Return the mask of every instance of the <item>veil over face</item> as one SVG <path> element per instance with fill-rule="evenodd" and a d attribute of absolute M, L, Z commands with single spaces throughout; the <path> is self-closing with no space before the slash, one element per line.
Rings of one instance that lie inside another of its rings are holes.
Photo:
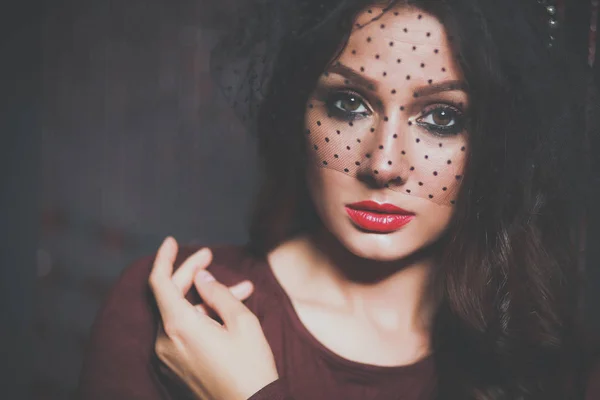
<path fill-rule="evenodd" d="M 502 207 L 521 190 L 525 172 L 514 172 L 523 165 L 535 165 L 537 142 L 551 136 L 563 140 L 556 132 L 564 119 L 558 117 L 561 107 L 553 100 L 561 89 L 556 85 L 560 68 L 546 69 L 562 46 L 562 40 L 556 40 L 552 50 L 547 49 L 547 40 L 563 38 L 555 32 L 556 8 L 547 2 L 511 0 L 501 4 L 490 0 L 459 0 L 455 2 L 420 0 L 379 1 L 345 0 L 328 1 L 310 0 L 248 0 L 253 5 L 244 24 L 237 26 L 229 41 L 217 47 L 211 58 L 211 71 L 240 118 L 272 153 L 270 169 L 286 162 L 283 155 L 299 149 L 312 166 L 362 180 L 366 179 L 399 195 L 451 207 L 461 198 L 469 202 L 495 202 L 493 207 Z M 256 133 L 259 109 L 268 128 Z M 517 45 L 521 35 L 525 35 L 532 45 Z M 469 196 L 460 197 L 459 190 L 469 184 Z M 292 149 L 281 144 L 286 141 L 295 144 Z M 272 101 L 261 109 L 261 99 Z M 295 153 L 288 160 L 290 165 L 297 160 Z M 343 31 L 348 41 L 336 38 Z M 301 113 L 304 122 L 294 121 Z"/>
<path fill-rule="evenodd" d="M 382 186 L 408 195 L 421 197 L 443 205 L 451 206 L 455 201 L 462 177 L 467 151 L 468 94 L 461 72 L 454 58 L 448 38 L 441 24 L 436 18 L 413 7 L 403 6 L 386 10 L 382 7 L 372 6 L 359 14 L 345 47 L 320 78 L 306 108 L 305 127 L 310 163 L 356 177 L 370 175 Z"/>

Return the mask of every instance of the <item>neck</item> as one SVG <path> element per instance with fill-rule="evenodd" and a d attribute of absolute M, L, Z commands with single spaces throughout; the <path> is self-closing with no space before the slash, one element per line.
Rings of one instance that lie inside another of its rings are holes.
<path fill-rule="evenodd" d="M 406 330 L 413 332 L 425 333 L 429 331 L 431 317 L 432 301 L 429 295 L 430 274 L 433 262 L 431 252 L 425 251 L 395 262 L 381 262 L 360 258 L 347 251 L 332 235 L 324 231 L 320 231 L 313 234 L 298 238 L 299 250 L 308 258 L 306 267 L 308 282 L 312 282 L 313 289 L 311 296 L 319 296 L 322 301 L 342 307 L 357 315 L 366 317 L 378 325 L 394 330 Z"/>

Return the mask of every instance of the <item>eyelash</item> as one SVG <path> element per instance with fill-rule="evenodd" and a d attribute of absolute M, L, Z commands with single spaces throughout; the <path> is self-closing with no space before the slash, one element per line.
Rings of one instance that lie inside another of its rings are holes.
<path fill-rule="evenodd" d="M 348 90 L 342 90 L 340 91 L 332 91 L 325 100 L 326 107 L 329 114 L 339 119 L 349 122 L 361 119 L 371 115 L 371 110 L 367 107 L 366 102 L 360 94 L 354 91 Z M 348 100 L 353 97 L 368 111 L 358 112 L 348 112 L 335 105 L 338 101 Z"/>
<path fill-rule="evenodd" d="M 425 111 L 423 111 L 420 117 L 416 119 L 417 124 L 425 129 L 435 135 L 442 136 L 456 135 L 460 133 L 464 130 L 466 123 L 466 119 L 462 111 L 456 107 L 446 104 L 435 104 L 435 105 L 426 107 Z M 437 111 L 443 111 L 453 113 L 452 118 L 454 122 L 452 125 L 438 125 L 422 122 L 423 119 Z"/>
<path fill-rule="evenodd" d="M 431 133 L 438 136 L 446 136 L 458 134 L 464 130 L 466 123 L 464 113 L 457 107 L 446 104 L 434 104 L 426 107 L 419 118 L 416 119 L 417 124 Z M 325 105 L 329 115 L 344 121 L 349 122 L 365 118 L 373 113 L 366 104 L 363 96 L 356 92 L 351 90 L 332 91 L 325 99 Z M 422 122 L 423 119 L 437 111 L 452 112 L 454 124 L 448 126 L 438 125 Z M 353 96 L 368 111 L 356 112 L 352 112 L 346 111 L 335 105 L 339 101 L 347 100 Z"/>

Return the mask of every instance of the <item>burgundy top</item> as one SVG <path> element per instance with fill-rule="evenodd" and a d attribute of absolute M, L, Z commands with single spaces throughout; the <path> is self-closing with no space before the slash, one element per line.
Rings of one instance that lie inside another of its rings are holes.
<path fill-rule="evenodd" d="M 429 357 L 409 366 L 385 367 L 365 364 L 348 360 L 334 353 L 319 342 L 304 326 L 295 312 L 291 301 L 274 276 L 266 260 L 251 257 L 239 247 L 228 246 L 213 248 L 213 262 L 208 268 L 219 281 L 229 286 L 246 279 L 253 281 L 255 291 L 245 304 L 258 317 L 274 355 L 280 379 L 268 385 L 252 396 L 250 400 L 329 400 L 333 399 L 358 400 L 390 400 L 401 394 L 404 400 L 424 400 L 432 398 L 435 380 L 433 357 Z M 134 262 L 122 275 L 112 290 L 97 317 L 93 327 L 80 381 L 79 398 L 83 400 L 137 400 L 185 400 L 194 398 L 189 392 L 160 362 L 153 351 L 159 318 L 159 314 L 147 283 L 154 259 L 153 255 Z M 589 381 L 586 400 L 600 400 L 600 367 Z M 198 248 L 181 248 L 175 264 L 175 269 Z M 186 297 L 194 303 L 200 302 L 197 293 L 193 290 Z"/>

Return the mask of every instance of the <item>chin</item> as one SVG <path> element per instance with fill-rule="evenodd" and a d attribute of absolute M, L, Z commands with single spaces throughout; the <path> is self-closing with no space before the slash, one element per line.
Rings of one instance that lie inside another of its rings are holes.
<path fill-rule="evenodd" d="M 338 227 L 332 226 L 330 232 L 347 250 L 356 256 L 365 259 L 382 262 L 390 262 L 404 259 L 429 246 L 434 241 L 430 240 L 420 240 L 419 236 L 406 227 L 398 231 L 384 234 L 363 231 L 354 226 L 350 223 L 351 227 Z"/>

